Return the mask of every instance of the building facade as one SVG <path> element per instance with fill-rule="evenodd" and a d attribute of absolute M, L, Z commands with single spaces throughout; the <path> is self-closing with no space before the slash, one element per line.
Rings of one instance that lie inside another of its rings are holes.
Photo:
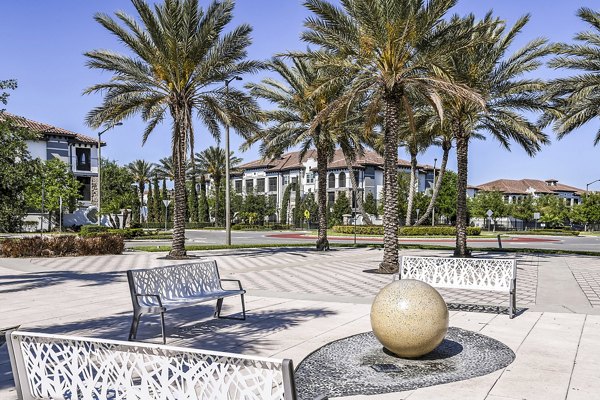
<path fill-rule="evenodd" d="M 499 179 L 476 186 L 469 186 L 468 191 L 468 195 L 472 197 L 476 196 L 478 192 L 485 191 L 498 191 L 503 194 L 505 202 L 510 203 L 518 202 L 521 199 L 530 195 L 536 198 L 543 195 L 554 195 L 563 199 L 567 205 L 572 206 L 581 203 L 581 197 L 585 192 L 585 190 L 560 183 L 555 179 L 542 180 L 530 179 L 513 180 L 505 179 Z"/>
<path fill-rule="evenodd" d="M 98 197 L 98 141 L 91 137 L 73 132 L 47 124 L 38 122 L 19 116 L 4 112 L 2 117 L 9 119 L 15 126 L 24 128 L 39 134 L 39 139 L 27 141 L 28 149 L 32 158 L 37 158 L 45 161 L 56 158 L 66 163 L 73 175 L 80 183 L 80 198 L 78 202 L 78 209 L 72 214 L 65 214 L 63 220 L 64 226 L 75 225 L 81 225 L 92 222 L 88 218 L 88 211 L 96 208 Z"/>
<path fill-rule="evenodd" d="M 316 154 L 316 150 L 310 150 L 300 159 L 300 152 L 291 152 L 269 160 L 256 160 L 237 166 L 237 172 L 232 178 L 232 186 L 237 193 L 245 196 L 248 192 L 262 194 L 274 199 L 278 210 L 281 209 L 284 193 L 288 185 L 297 183 L 302 197 L 310 193 L 316 193 L 318 189 L 318 180 Z M 379 203 L 383 194 L 383 158 L 374 151 L 365 151 L 364 155 L 358 157 L 352 164 L 352 168 L 355 175 L 359 194 L 364 198 L 368 193 L 372 194 L 375 200 Z M 337 149 L 334 154 L 333 159 L 328 163 L 327 178 L 327 197 L 330 208 L 341 192 L 345 192 L 349 199 L 353 202 L 352 187 L 348 166 L 341 150 Z M 417 186 L 419 191 L 424 191 L 432 186 L 433 180 L 433 167 L 426 165 L 419 165 Z M 398 172 L 410 173 L 410 163 L 405 160 L 398 160 Z M 291 210 L 295 207 L 294 196 L 291 196 Z"/>

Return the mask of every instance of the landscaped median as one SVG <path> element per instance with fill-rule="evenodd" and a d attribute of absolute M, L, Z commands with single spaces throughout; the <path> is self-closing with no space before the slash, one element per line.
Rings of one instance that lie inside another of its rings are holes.
<path fill-rule="evenodd" d="M 456 235 L 456 228 L 452 226 L 435 226 L 431 227 L 427 226 L 417 226 L 415 227 L 401 227 L 398 231 L 399 236 L 452 236 Z M 384 234 L 384 227 L 381 225 L 341 225 L 339 226 L 333 226 L 332 231 L 335 233 L 345 234 L 370 235 L 375 235 L 380 236 Z M 481 234 L 481 228 L 477 227 L 467 227 L 467 236 L 477 236 Z"/>

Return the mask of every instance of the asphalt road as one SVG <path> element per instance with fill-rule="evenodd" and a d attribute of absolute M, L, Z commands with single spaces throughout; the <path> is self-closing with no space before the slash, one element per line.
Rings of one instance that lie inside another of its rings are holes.
<path fill-rule="evenodd" d="M 561 250 L 594 251 L 600 252 L 600 236 L 580 236 L 576 237 L 558 236 L 535 236 L 529 235 L 519 236 L 501 235 L 502 246 L 506 248 L 532 248 Z M 317 239 L 309 233 L 300 231 L 292 232 L 278 232 L 232 231 L 232 244 L 273 244 L 306 243 L 310 247 Z M 225 231 L 203 230 L 186 230 L 186 244 L 191 245 L 212 245 L 225 243 Z M 427 244 L 447 246 L 453 246 L 455 242 L 454 238 L 416 238 L 400 237 L 400 243 L 411 244 Z M 480 237 L 468 239 L 468 245 L 475 248 L 488 247 L 498 247 L 498 240 L 494 237 Z M 127 243 L 127 247 L 154 245 L 169 245 L 170 241 L 131 241 Z M 335 243 L 354 243 L 354 236 L 330 236 L 329 241 Z M 363 244 L 370 243 L 382 243 L 382 238 L 364 237 L 359 236 L 356 241 Z"/>

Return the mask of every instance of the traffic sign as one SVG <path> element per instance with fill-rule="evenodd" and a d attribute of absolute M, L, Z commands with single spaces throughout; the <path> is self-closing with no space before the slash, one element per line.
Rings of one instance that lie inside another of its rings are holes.
<path fill-rule="evenodd" d="M 491 217 L 493 215 L 493 211 L 490 209 L 488 209 L 488 211 L 486 213 L 488 217 Z"/>
<path fill-rule="evenodd" d="M 307 220 L 310 219 L 310 214 L 309 210 L 305 210 L 304 213 L 304 215 Z"/>

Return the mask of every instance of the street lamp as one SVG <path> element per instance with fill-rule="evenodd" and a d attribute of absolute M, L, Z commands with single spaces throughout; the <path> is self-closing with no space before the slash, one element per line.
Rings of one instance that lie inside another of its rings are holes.
<path fill-rule="evenodd" d="M 101 224 L 101 210 L 100 212 L 101 206 L 101 138 L 102 134 L 115 127 L 115 126 L 119 126 L 124 125 L 120 122 L 111 125 L 106 128 L 97 134 L 98 136 L 97 150 L 98 158 L 98 194 L 97 192 L 98 202 L 97 212 L 98 218 L 97 225 L 100 226 Z"/>
<path fill-rule="evenodd" d="M 435 184 L 436 172 L 436 168 L 437 158 L 434 158 L 433 178 L 433 185 L 432 189 L 433 189 L 432 196 L 433 198 L 433 193 L 435 190 Z M 432 210 L 432 226 L 434 226 L 435 222 L 435 202 L 434 202 Z"/>
<path fill-rule="evenodd" d="M 230 146 L 229 121 L 226 121 L 225 128 L 225 141 L 226 169 L 225 173 L 226 181 L 225 205 L 226 241 L 226 245 L 229 246 L 231 245 L 231 231 L 230 208 Z M 242 80 L 242 78 L 238 76 L 233 77 L 224 81 L 225 85 L 225 93 L 227 97 L 229 90 L 229 84 L 234 80 Z"/>
<path fill-rule="evenodd" d="M 591 182 L 586 184 L 586 194 L 589 190 L 589 186 L 596 182 L 600 182 L 600 179 L 596 179 L 598 180 L 595 180 Z"/>

